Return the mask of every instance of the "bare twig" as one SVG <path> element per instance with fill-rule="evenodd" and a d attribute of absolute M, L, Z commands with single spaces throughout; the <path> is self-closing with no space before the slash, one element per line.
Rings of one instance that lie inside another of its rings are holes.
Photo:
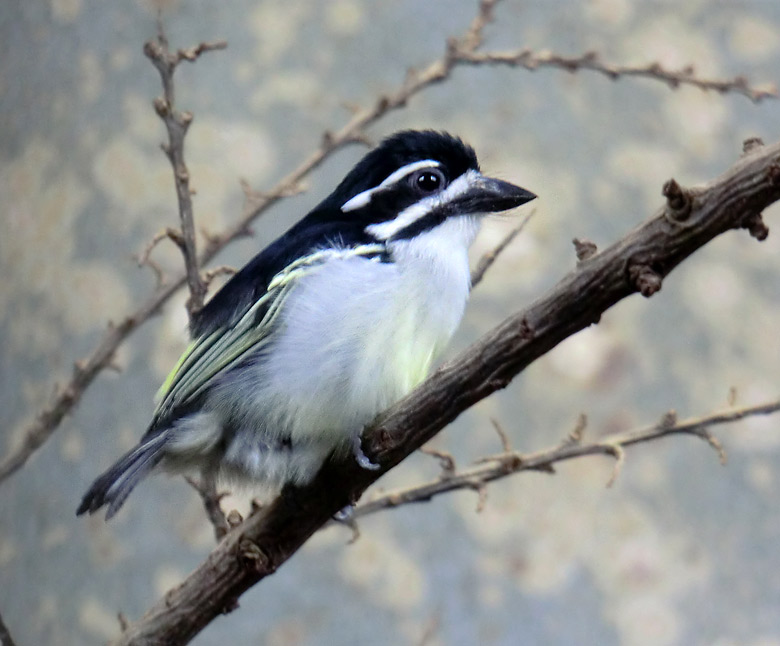
<path fill-rule="evenodd" d="M 773 86 L 763 87 L 752 87 L 745 77 L 740 76 L 730 79 L 713 79 L 697 77 L 694 66 L 689 65 L 677 70 L 669 70 L 657 62 L 634 66 L 628 65 L 612 64 L 601 61 L 597 52 L 590 51 L 578 56 L 563 56 L 549 51 L 535 52 L 529 49 L 519 49 L 505 52 L 477 52 L 465 50 L 458 50 L 455 55 L 458 64 L 482 65 L 503 65 L 523 68 L 532 71 L 542 68 L 556 68 L 572 73 L 584 70 L 594 71 L 614 80 L 626 77 L 635 77 L 646 78 L 664 82 L 673 89 L 686 85 L 698 88 L 704 91 L 741 94 L 756 103 L 769 98 L 777 98 L 777 88 Z"/>
<path fill-rule="evenodd" d="M 173 295 L 180 285 L 170 284 L 161 288 L 132 314 L 117 325 L 110 322 L 107 329 L 98 345 L 88 357 L 74 363 L 71 378 L 65 386 L 56 386 L 53 401 L 42 409 L 25 429 L 20 444 L 7 455 L 0 464 L 0 483 L 23 466 L 32 454 L 48 439 L 64 418 L 78 402 L 85 391 L 99 373 L 112 365 L 115 354 L 120 345 L 139 324 L 157 313 L 162 303 Z"/>
<path fill-rule="evenodd" d="M 580 444 L 583 440 L 588 421 L 587 415 L 584 413 L 580 413 L 574 428 L 567 436 L 562 444 Z"/>
<path fill-rule="evenodd" d="M 612 487 L 620 474 L 625 463 L 625 452 L 619 443 L 608 442 L 603 444 L 605 453 L 612 456 L 615 460 L 612 472 L 609 479 L 606 484 L 608 488 Z"/>
<path fill-rule="evenodd" d="M 190 477 L 184 476 L 187 483 L 199 494 L 208 518 L 214 529 L 215 537 L 218 542 L 224 537 L 231 527 L 229 519 L 222 510 L 220 502 L 223 497 L 227 494 L 217 492 L 216 485 L 213 477 L 203 474 L 199 482 Z"/>
<path fill-rule="evenodd" d="M 168 41 L 163 29 L 162 23 L 158 21 L 158 35 L 156 40 L 147 41 L 144 46 L 144 52 L 159 72 L 163 88 L 163 95 L 155 99 L 153 103 L 156 112 L 165 125 L 168 133 L 168 142 L 161 145 L 172 166 L 181 222 L 181 231 L 167 230 L 166 235 L 178 245 L 184 257 L 186 277 L 190 292 L 190 296 L 187 302 L 187 309 L 190 316 L 202 308 L 207 288 L 200 275 L 196 245 L 190 177 L 184 158 L 184 139 L 194 116 L 189 112 L 182 112 L 175 106 L 174 73 L 179 63 L 183 61 L 194 62 L 203 52 L 225 49 L 227 42 L 202 43 L 192 48 L 172 53 L 169 48 Z"/>
<path fill-rule="evenodd" d="M 222 265 L 203 272 L 202 279 L 207 286 L 216 278 L 220 276 L 232 276 L 238 271 L 234 268 L 226 265 Z"/>
<path fill-rule="evenodd" d="M 154 273 L 157 280 L 157 288 L 162 287 L 166 282 L 164 273 L 161 267 L 156 262 L 152 260 L 151 255 L 155 248 L 164 240 L 171 240 L 180 250 L 185 251 L 184 239 L 180 231 L 170 227 L 166 227 L 157 233 L 146 245 L 142 251 L 137 257 L 138 266 L 149 266 Z"/>
<path fill-rule="evenodd" d="M 597 253 L 597 246 L 591 240 L 575 238 L 572 241 L 574 246 L 578 262 L 584 262 Z"/>
<path fill-rule="evenodd" d="M 520 222 L 508 232 L 496 246 L 483 254 L 471 274 L 471 283 L 472 289 L 482 281 L 486 272 L 493 264 L 497 258 L 522 231 L 530 220 L 535 214 L 537 210 L 534 209 L 524 216 Z"/>
<path fill-rule="evenodd" d="M 430 456 L 436 458 L 439 462 L 442 472 L 440 477 L 445 478 L 449 477 L 453 473 L 455 473 L 457 468 L 455 458 L 451 453 L 435 449 L 427 446 L 423 446 L 418 450 L 422 453 Z"/>
<path fill-rule="evenodd" d="M 418 641 L 418 646 L 429 646 L 429 644 L 433 643 L 436 635 L 440 630 L 441 624 L 441 611 L 437 611 L 426 621 L 419 643 Z"/>
<path fill-rule="evenodd" d="M 538 471 L 563 461 L 591 455 L 608 455 L 615 458 L 615 466 L 606 486 L 612 486 L 625 463 L 625 447 L 657 440 L 676 435 L 687 434 L 699 437 L 715 448 L 722 464 L 725 458 L 724 447 L 707 431 L 708 427 L 730 423 L 749 417 L 771 414 L 780 411 L 780 399 L 771 402 L 703 416 L 678 422 L 670 426 L 661 424 L 604 436 L 597 441 L 587 443 L 565 442 L 545 450 L 524 454 L 511 451 L 481 459 L 471 468 L 452 473 L 445 479 L 438 479 L 415 486 L 388 492 L 356 507 L 353 514 L 356 519 L 381 510 L 413 503 L 426 502 L 439 495 L 458 490 L 469 489 L 525 471 Z"/>
<path fill-rule="evenodd" d="M 500 440 L 503 452 L 507 453 L 511 451 L 511 443 L 509 439 L 508 435 L 501 425 L 497 419 L 491 418 L 491 423 L 494 429 L 498 435 Z"/>
<path fill-rule="evenodd" d="M 474 51 L 480 47 L 484 41 L 484 30 L 487 24 L 493 22 L 494 18 L 494 9 L 499 0 L 480 0 L 479 2 L 477 14 L 473 19 L 465 35 L 458 42 L 458 46 L 466 51 Z"/>
<path fill-rule="evenodd" d="M 1 615 L 0 617 L 0 646 L 15 646 L 15 643 L 11 635 L 9 630 L 5 624 Z"/>
<path fill-rule="evenodd" d="M 233 241 L 247 235 L 251 223 L 284 197 L 298 190 L 303 179 L 335 152 L 348 145 L 365 139 L 365 129 L 393 111 L 403 108 L 412 97 L 426 89 L 447 79 L 457 65 L 481 65 L 514 64 L 509 61 L 496 59 L 507 55 L 488 55 L 482 60 L 476 55 L 485 21 L 469 28 L 480 37 L 465 35 L 463 39 L 450 38 L 445 54 L 420 71 L 411 70 L 402 85 L 394 91 L 380 96 L 368 107 L 354 110 L 348 122 L 340 130 L 324 132 L 319 146 L 270 190 L 257 194 L 257 199 L 246 198 L 242 215 L 236 223 L 221 233 L 213 234 L 207 239 L 196 266 L 202 267 Z M 170 277 L 170 283 L 160 286 L 116 327 L 110 326 L 92 352 L 80 362 L 85 370 L 75 372 L 65 386 L 60 388 L 53 402 L 44 407 L 24 430 L 22 443 L 0 462 L 0 483 L 21 468 L 35 451 L 47 440 L 77 403 L 98 374 L 108 366 L 116 351 L 126 338 L 166 304 L 177 290 L 187 283 L 188 273 L 181 273 Z M 575 71 L 580 68 L 597 69 L 597 59 L 584 54 L 582 66 L 573 65 L 577 58 L 567 59 L 550 54 L 530 54 L 526 55 L 528 66 L 519 59 L 514 65 L 528 69 L 543 67 L 556 67 Z M 689 75 L 674 82 L 740 93 L 763 98 L 761 91 L 728 81 L 702 80 Z M 644 76 L 670 83 L 670 79 L 649 69 L 631 73 L 632 68 L 600 65 L 604 74 Z M 187 61 L 204 50 L 222 48 L 223 42 L 195 47 L 176 56 Z M 493 3 L 483 2 L 480 6 L 480 17 L 488 6 L 492 8 Z"/>
<path fill-rule="evenodd" d="M 426 442 L 470 406 L 510 383 L 513 378 L 563 340 L 592 323 L 614 304 L 641 289 L 630 267 L 645 266 L 661 281 L 681 262 L 722 232 L 741 227 L 744 221 L 780 199 L 780 173 L 775 172 L 780 156 L 780 142 L 751 151 L 720 177 L 703 186 L 683 190 L 693 204 L 683 224 L 671 217 L 665 205 L 651 218 L 574 269 L 542 297 L 510 317 L 428 378 L 424 383 L 384 413 L 362 433 L 364 453 L 381 469 L 368 471 L 349 458 L 327 462 L 309 485 L 289 489 L 226 535 L 209 557 L 177 587 L 171 590 L 121 636 L 115 644 L 157 644 L 186 643 L 256 583 L 278 570 L 333 514 L 359 498 L 370 485 Z M 744 418 L 746 411 L 733 411 L 714 416 L 707 423 Z M 701 425 L 681 423 L 677 432 L 701 435 Z M 614 446 L 601 443 L 593 446 L 592 452 L 615 455 Z M 766 414 L 780 409 L 780 401 L 759 408 Z M 559 451 L 581 452 L 581 446 L 570 444 Z M 549 459 L 531 466 L 550 470 Z M 668 434 L 669 428 L 655 426 L 653 433 Z M 627 436 L 621 446 L 636 443 L 638 438 Z M 472 480 L 466 485 L 480 491 L 479 483 Z M 497 463 L 496 468 L 507 469 L 506 463 Z"/>

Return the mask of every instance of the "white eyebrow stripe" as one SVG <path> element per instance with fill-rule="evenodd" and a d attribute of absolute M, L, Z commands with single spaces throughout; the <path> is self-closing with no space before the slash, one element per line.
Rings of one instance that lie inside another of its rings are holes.
<path fill-rule="evenodd" d="M 457 178 L 441 193 L 427 197 L 411 205 L 398 214 L 396 218 L 383 222 L 367 226 L 365 230 L 380 240 L 388 240 L 401 231 L 432 212 L 435 208 L 453 200 L 468 191 L 482 175 L 476 170 L 468 170 Z"/>
<path fill-rule="evenodd" d="M 377 186 L 366 190 L 356 195 L 342 205 L 341 211 L 346 212 L 358 209 L 363 207 L 370 203 L 373 193 L 396 183 L 401 180 L 414 171 L 424 168 L 429 168 L 441 166 L 440 162 L 433 160 L 420 160 L 422 161 L 413 162 L 402 167 L 393 172 Z"/>
<path fill-rule="evenodd" d="M 381 182 L 377 188 L 383 188 L 395 183 L 407 176 L 409 174 L 420 169 L 430 167 L 440 167 L 440 162 L 433 160 L 422 160 L 405 165 L 394 172 Z"/>

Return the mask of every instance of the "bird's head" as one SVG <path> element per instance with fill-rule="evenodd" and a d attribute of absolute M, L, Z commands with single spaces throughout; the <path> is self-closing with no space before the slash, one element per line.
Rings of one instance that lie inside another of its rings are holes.
<path fill-rule="evenodd" d="M 359 162 L 320 207 L 334 217 L 360 224 L 366 234 L 378 241 L 391 241 L 408 239 L 442 224 L 448 218 L 469 215 L 478 215 L 503 211 L 519 206 L 536 198 L 533 193 L 507 182 L 482 175 L 474 150 L 459 139 L 448 134 L 432 131 L 402 131 L 386 139 Z"/>

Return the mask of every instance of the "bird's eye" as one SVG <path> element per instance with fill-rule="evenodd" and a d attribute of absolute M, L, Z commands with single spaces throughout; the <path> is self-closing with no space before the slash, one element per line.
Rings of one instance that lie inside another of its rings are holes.
<path fill-rule="evenodd" d="M 410 179 L 412 187 L 422 194 L 431 194 L 443 188 L 446 183 L 445 175 L 439 169 L 425 169 L 413 173 Z"/>

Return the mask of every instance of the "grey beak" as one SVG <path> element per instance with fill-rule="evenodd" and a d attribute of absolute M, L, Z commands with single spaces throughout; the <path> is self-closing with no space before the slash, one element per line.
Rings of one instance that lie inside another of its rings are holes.
<path fill-rule="evenodd" d="M 508 182 L 483 176 L 478 176 L 468 191 L 458 198 L 459 211 L 467 213 L 490 213 L 508 210 L 529 202 L 537 197 L 534 193 Z"/>

